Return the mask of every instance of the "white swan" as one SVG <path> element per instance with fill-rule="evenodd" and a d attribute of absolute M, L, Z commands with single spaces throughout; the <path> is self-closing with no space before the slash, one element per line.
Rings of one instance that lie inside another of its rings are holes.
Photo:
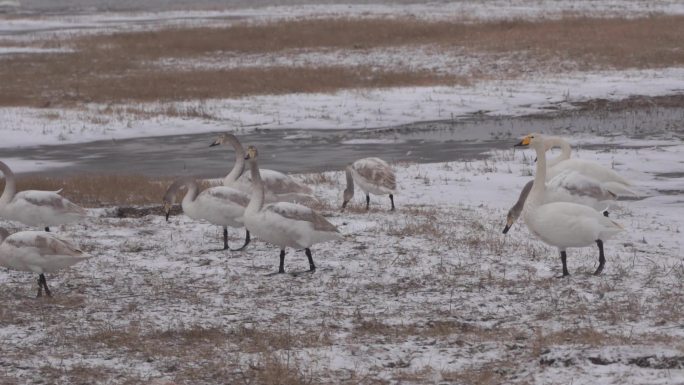
<path fill-rule="evenodd" d="M 280 247 L 280 263 L 278 273 L 284 273 L 285 247 L 291 247 L 297 249 L 304 249 L 309 262 L 310 272 L 314 272 L 316 268 L 312 256 L 310 248 L 313 244 L 343 238 L 336 227 L 315 211 L 303 205 L 287 202 L 278 202 L 264 205 L 265 190 L 258 165 L 258 151 L 254 146 L 250 146 L 247 150 L 245 157 L 249 162 L 252 184 L 252 192 L 249 204 L 245 210 L 244 217 L 245 226 L 253 233 L 263 240 Z"/>
<path fill-rule="evenodd" d="M 570 171 L 574 171 L 583 176 L 593 179 L 602 184 L 602 187 L 609 190 L 613 193 L 619 195 L 626 195 L 637 196 L 636 192 L 629 188 L 631 183 L 612 169 L 603 166 L 598 163 L 593 161 L 571 158 L 571 145 L 561 137 L 547 137 L 545 140 L 545 149 L 548 150 L 554 147 L 561 147 L 561 154 L 548 162 L 547 180 L 550 180 L 564 172 Z"/>
<path fill-rule="evenodd" d="M 306 204 L 318 202 L 318 199 L 314 196 L 311 188 L 296 180 L 290 176 L 277 171 L 266 169 L 260 169 L 261 175 L 265 188 L 265 202 L 293 202 Z M 245 165 L 245 152 L 240 142 L 235 135 L 228 133 L 223 133 L 209 146 L 211 147 L 226 144 L 230 144 L 235 151 L 235 164 L 229 173 L 223 180 L 223 185 L 235 188 L 248 194 L 251 194 L 252 184 L 250 173 L 244 173 Z"/>
<path fill-rule="evenodd" d="M 391 202 L 391 211 L 395 210 L 393 195 L 396 191 L 396 180 L 394 172 L 390 166 L 382 159 L 374 157 L 370 157 L 357 160 L 346 167 L 345 171 L 346 175 L 347 186 L 343 194 L 343 198 L 342 211 L 354 195 L 354 183 L 356 182 L 366 196 L 366 209 L 369 210 L 370 198 L 370 193 L 377 195 L 384 195 L 388 194 Z"/>
<path fill-rule="evenodd" d="M 0 266 L 15 270 L 32 272 L 39 274 L 38 283 L 38 297 L 42 296 L 43 287 L 47 296 L 51 296 L 44 274 L 51 273 L 89 258 L 91 257 L 68 241 L 53 234 L 40 231 L 22 231 L 11 235 L 4 229 L 0 227 Z"/>
<path fill-rule="evenodd" d="M 86 216 L 87 211 L 58 194 L 62 190 L 54 191 L 26 190 L 17 193 L 14 173 L 4 162 L 0 161 L 0 169 L 5 177 L 5 187 L 0 199 L 0 217 L 10 220 L 20 222 L 32 227 L 45 227 L 46 232 L 52 226 L 70 223 L 80 220 Z"/>
<path fill-rule="evenodd" d="M 561 155 L 547 162 L 547 177 L 545 203 L 556 202 L 570 202 L 582 204 L 598 210 L 608 209 L 611 201 L 615 201 L 620 195 L 638 195 L 628 187 L 628 182 L 612 170 L 606 168 L 594 162 L 577 159 L 569 159 L 571 154 L 571 147 L 568 142 L 559 137 L 545 137 L 544 142 L 545 152 L 557 146 L 561 148 Z M 506 234 L 522 212 L 524 202 L 531 187 L 532 180 L 523 189 L 516 204 L 509 210 L 505 227 L 502 233 Z"/>
<path fill-rule="evenodd" d="M 599 249 L 599 265 L 594 274 L 597 275 L 601 273 L 604 267 L 605 261 L 603 242 L 623 230 L 621 226 L 590 207 L 574 203 L 560 202 L 544 203 L 546 191 L 545 183 L 547 170 L 544 141 L 544 137 L 539 134 L 530 134 L 522 139 L 516 146 L 530 146 L 536 151 L 537 157 L 536 175 L 529 195 L 523 209 L 523 217 L 530 231 L 544 242 L 559 249 L 562 263 L 563 276 L 568 276 L 566 248 L 575 247 L 586 247 L 595 243 Z"/>
<path fill-rule="evenodd" d="M 249 201 L 249 196 L 243 192 L 226 186 L 218 186 L 205 189 L 200 193 L 196 181 L 191 177 L 185 177 L 177 180 L 169 187 L 163 198 L 164 208 L 167 222 L 169 217 L 171 207 L 175 202 L 176 192 L 185 185 L 187 191 L 181 203 L 183 211 L 188 217 L 197 220 L 204 220 L 223 227 L 224 250 L 238 251 L 244 249 L 250 242 L 250 232 L 246 229 L 246 236 L 244 245 L 238 249 L 230 249 L 228 245 L 227 227 L 244 228 L 241 218 Z"/>
<path fill-rule="evenodd" d="M 609 208 L 610 202 L 617 199 L 617 195 L 604 187 L 601 183 L 580 174 L 578 172 L 566 170 L 546 183 L 546 193 L 544 199 L 544 203 L 558 202 L 569 202 L 576 203 L 591 207 L 596 210 L 604 210 Z M 526 200 L 534 182 L 531 179 L 523 188 L 515 205 L 508 212 L 506 225 L 502 233 L 506 234 L 518 218 L 522 211 Z M 604 215 L 607 215 L 607 211 L 604 211 Z"/>

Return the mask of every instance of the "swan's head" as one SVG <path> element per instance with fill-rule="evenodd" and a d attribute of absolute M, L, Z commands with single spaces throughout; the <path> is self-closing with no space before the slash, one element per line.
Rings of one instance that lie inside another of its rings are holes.
<path fill-rule="evenodd" d="M 245 160 L 252 160 L 256 161 L 258 157 L 258 151 L 256 147 L 252 145 L 250 145 L 247 150 L 245 154 Z"/>
<path fill-rule="evenodd" d="M 354 194 L 353 190 L 346 189 L 343 193 L 343 201 L 342 205 L 341 210 L 344 210 L 351 199 L 353 198 Z"/>
<path fill-rule="evenodd" d="M 2 243 L 9 235 L 9 231 L 4 228 L 0 228 L 0 243 Z"/>
<path fill-rule="evenodd" d="M 541 134 L 536 133 L 532 133 L 522 138 L 520 142 L 514 145 L 514 147 L 528 147 L 545 149 L 545 145 L 544 138 Z"/>
<path fill-rule="evenodd" d="M 165 196 L 163 203 L 163 209 L 165 216 L 166 221 L 168 222 L 169 220 L 170 212 L 173 205 L 173 199 L 167 200 L 167 198 Z"/>
<path fill-rule="evenodd" d="M 222 145 L 228 143 L 233 145 L 237 144 L 239 147 L 240 143 L 236 136 L 232 134 L 228 133 L 224 133 L 220 135 L 208 146 L 211 147 Z"/>
<path fill-rule="evenodd" d="M 510 209 L 507 215 L 506 225 L 505 226 L 503 230 L 503 234 L 507 234 L 507 233 L 518 218 L 520 214 L 520 211 L 516 210 L 513 208 L 511 209 Z"/>
<path fill-rule="evenodd" d="M 165 216 L 166 221 L 168 222 L 170 213 L 172 207 L 175 203 L 177 193 L 181 185 L 178 179 L 169 187 L 165 194 L 163 198 L 163 209 Z"/>

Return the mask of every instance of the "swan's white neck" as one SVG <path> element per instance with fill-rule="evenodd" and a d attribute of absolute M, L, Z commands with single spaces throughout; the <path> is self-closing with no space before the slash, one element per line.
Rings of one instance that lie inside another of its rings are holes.
<path fill-rule="evenodd" d="M 353 177 L 351 172 L 351 168 L 350 166 L 345 169 L 346 175 L 346 180 L 347 186 L 344 192 L 348 197 L 350 200 L 354 195 L 354 182 Z"/>
<path fill-rule="evenodd" d="M 188 207 L 193 205 L 198 194 L 199 189 L 196 181 L 191 179 L 185 180 L 185 184 L 187 191 L 182 201 L 182 206 L 185 211 L 187 206 Z"/>
<path fill-rule="evenodd" d="M 16 192 L 16 184 L 14 175 L 10 168 L 3 162 L 0 161 L 0 170 L 3 174 L 5 178 L 5 187 L 3 192 L 0 198 L 0 206 L 3 206 L 9 203 L 14 196 Z"/>
<path fill-rule="evenodd" d="M 536 173 L 533 185 L 524 207 L 524 211 L 527 211 L 543 204 L 546 187 L 545 181 L 546 181 L 547 168 L 545 152 L 544 146 L 537 146 L 535 149 L 537 156 Z"/>
<path fill-rule="evenodd" d="M 565 160 L 570 159 L 571 153 L 571 147 L 569 143 L 563 139 L 558 137 L 546 138 L 545 142 L 547 149 L 551 149 L 555 147 L 561 147 L 561 154 L 557 157 L 553 159 L 549 160 L 547 167 L 553 167 L 560 162 Z"/>
<path fill-rule="evenodd" d="M 229 173 L 224 179 L 223 185 L 229 185 L 235 182 L 241 176 L 244 171 L 245 165 L 245 158 L 244 160 L 245 153 L 243 148 L 239 141 L 235 138 L 230 136 L 226 138 L 229 143 L 233 146 L 235 153 L 235 163 L 233 167 Z"/>
<path fill-rule="evenodd" d="M 249 162 L 252 184 L 252 190 L 250 200 L 248 205 L 245 210 L 252 213 L 260 211 L 263 205 L 264 201 L 264 186 L 261 178 L 257 161 L 255 159 L 251 159 Z"/>

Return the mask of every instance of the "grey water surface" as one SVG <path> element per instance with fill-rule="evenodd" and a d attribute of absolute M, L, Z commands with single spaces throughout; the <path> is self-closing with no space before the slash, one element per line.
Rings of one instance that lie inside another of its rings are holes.
<path fill-rule="evenodd" d="M 504 117 L 472 116 L 458 120 L 415 123 L 396 127 L 368 130 L 299 130 L 295 129 L 251 130 L 237 135 L 244 145 L 256 145 L 260 152 L 261 166 L 286 172 L 312 172 L 340 169 L 350 162 L 363 157 L 376 156 L 391 162 L 401 161 L 420 162 L 464 161 L 483 158 L 489 150 L 511 148 L 519 136 L 532 132 L 558 134 L 572 139 L 573 135 L 584 134 L 617 137 L 610 146 L 615 147 L 633 146 L 627 138 L 662 138 L 679 144 L 684 138 L 684 108 L 666 108 L 653 107 L 634 110 L 612 111 L 574 111 L 548 115 L 520 117 Z M 215 177 L 226 173 L 233 164 L 235 155 L 230 147 L 208 147 L 218 133 L 199 134 L 117 140 L 109 140 L 75 144 L 0 149 L 0 158 L 19 158 L 43 162 L 72 162 L 69 166 L 31 173 L 41 175 L 60 176 L 90 174 L 138 174 L 152 176 L 193 175 L 203 177 Z M 600 150 L 607 145 L 593 146 Z"/>

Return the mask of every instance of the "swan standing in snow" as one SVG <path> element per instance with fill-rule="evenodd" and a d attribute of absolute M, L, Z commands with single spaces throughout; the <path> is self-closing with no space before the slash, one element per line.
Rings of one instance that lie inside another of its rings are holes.
<path fill-rule="evenodd" d="M 314 272 L 316 268 L 312 256 L 310 247 L 314 244 L 343 238 L 337 228 L 314 210 L 299 204 L 287 202 L 278 202 L 264 205 L 265 190 L 258 165 L 258 151 L 254 146 L 250 146 L 247 150 L 245 157 L 249 162 L 252 184 L 252 192 L 250 201 L 244 213 L 244 223 L 249 230 L 263 240 L 280 247 L 280 263 L 278 273 L 284 273 L 285 247 L 291 247 L 297 249 L 304 249 L 309 262 L 310 272 Z"/>
<path fill-rule="evenodd" d="M 596 244 L 599 249 L 599 265 L 594 274 L 597 275 L 601 273 L 604 267 L 605 261 L 603 242 L 623 230 L 621 226 L 590 207 L 575 203 L 563 202 L 544 203 L 546 191 L 546 177 L 547 169 L 544 142 L 544 137 L 539 134 L 530 134 L 522 139 L 516 146 L 531 146 L 536 152 L 537 158 L 536 175 L 528 197 L 523 209 L 523 217 L 530 231 L 544 242 L 559 249 L 562 263 L 563 276 L 568 276 L 566 248 L 575 247 L 584 247 Z"/>
<path fill-rule="evenodd" d="M 43 288 L 47 296 L 51 296 L 44 273 L 51 273 L 72 265 L 91 257 L 68 241 L 60 238 L 53 234 L 40 231 L 22 231 L 11 235 L 4 229 L 0 227 L 0 266 L 15 270 L 32 272 L 39 274 L 38 283 L 38 297 L 42 296 Z"/>
<path fill-rule="evenodd" d="M 571 148 L 568 142 L 559 137 L 544 137 L 545 152 L 557 146 L 561 148 L 561 155 L 547 162 L 547 177 L 545 203 L 556 202 L 570 202 L 582 204 L 598 210 L 605 210 L 610 206 L 610 202 L 615 200 L 621 195 L 638 195 L 629 188 L 629 182 L 613 171 L 594 162 L 577 159 L 569 159 L 571 152 Z M 505 235 L 517 219 L 522 211 L 525 200 L 531 188 L 532 180 L 524 186 L 517 202 L 509 211 L 507 217 L 507 223 L 503 231 Z"/>
<path fill-rule="evenodd" d="M 250 242 L 250 232 L 246 229 L 246 236 L 244 245 L 238 249 L 229 249 L 228 242 L 227 227 L 241 228 L 245 226 L 240 219 L 243 215 L 245 208 L 249 202 L 249 196 L 243 192 L 226 186 L 218 186 L 205 189 L 200 193 L 196 181 L 190 177 L 185 177 L 177 180 L 169 187 L 163 198 L 164 208 L 167 222 L 169 217 L 171 207 L 175 202 L 176 192 L 185 185 L 187 191 L 181 203 L 183 211 L 188 217 L 197 220 L 204 220 L 223 227 L 224 250 L 238 251 L 244 249 Z"/>
<path fill-rule="evenodd" d="M 57 194 L 62 190 L 54 191 L 26 190 L 17 193 L 14 174 L 4 162 L 0 161 L 0 169 L 5 177 L 5 187 L 0 199 L 0 217 L 10 220 L 20 222 L 32 227 L 45 227 L 45 231 L 50 231 L 48 227 L 52 226 L 70 223 L 80 220 L 86 216 L 86 210 Z"/>
<path fill-rule="evenodd" d="M 354 197 L 354 183 L 356 183 L 366 195 L 366 209 L 369 210 L 370 198 L 370 193 L 377 195 L 384 195 L 388 194 L 391 202 L 391 211 L 395 210 L 393 195 L 396 191 L 396 181 L 394 172 L 388 164 L 384 160 L 374 157 L 369 157 L 358 160 L 347 166 L 345 170 L 346 176 L 347 186 L 343 194 L 343 199 L 342 210 L 344 210 L 349 201 Z"/>
<path fill-rule="evenodd" d="M 277 171 L 265 169 L 260 170 L 265 190 L 265 202 L 293 202 L 306 204 L 319 201 L 314 195 L 311 188 L 296 180 L 290 176 Z M 245 165 L 245 152 L 240 142 L 234 134 L 224 133 L 219 136 L 210 146 L 210 147 L 228 144 L 232 146 L 235 151 L 235 164 L 229 173 L 223 180 L 223 185 L 235 188 L 248 194 L 251 193 L 252 186 L 251 175 L 248 173 L 244 173 Z"/>
<path fill-rule="evenodd" d="M 617 195 L 602 186 L 602 184 L 590 178 L 584 176 L 574 171 L 565 170 L 565 172 L 558 175 L 546 183 L 546 193 L 544 199 L 544 203 L 558 202 L 569 202 L 581 204 L 592 208 L 596 210 L 606 210 L 609 206 L 609 202 L 613 201 L 617 199 Z M 506 225 L 503 231 L 506 234 L 521 214 L 523 210 L 524 204 L 530 192 L 534 181 L 530 180 L 522 189 L 517 202 L 508 212 Z"/>

